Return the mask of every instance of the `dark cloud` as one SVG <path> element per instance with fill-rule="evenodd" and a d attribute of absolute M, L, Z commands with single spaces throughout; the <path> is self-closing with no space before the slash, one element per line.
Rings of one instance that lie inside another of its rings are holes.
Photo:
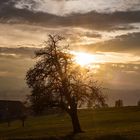
<path fill-rule="evenodd" d="M 0 3 L 0 7 L 4 7 L 9 6 L 7 7 L 11 6 L 14 6 L 15 2 L 12 0 L 1 0 Z"/>
<path fill-rule="evenodd" d="M 6 2 L 2 1 L 1 3 L 0 18 L 0 22 L 6 23 L 4 22 L 13 23 L 20 23 L 33 24 L 42 26 L 61 27 L 59 26 L 63 27 L 67 26 L 80 27 L 91 28 L 101 30 L 109 30 L 120 29 L 124 30 L 125 29 L 130 29 L 134 27 L 130 26 L 119 26 L 121 25 L 131 23 L 135 23 L 140 22 L 140 11 L 132 11 L 108 13 L 98 13 L 93 11 L 88 13 L 80 14 L 81 13 L 73 14 L 67 16 L 61 17 L 63 16 L 57 16 L 52 14 L 40 12 L 32 12 L 25 8 L 26 9 L 18 9 L 13 6 L 13 3 L 15 2 L 7 4 Z"/>
<path fill-rule="evenodd" d="M 121 27 L 120 25 L 131 23 L 133 23 L 140 22 L 140 11 L 134 11 L 122 12 L 118 12 L 105 14 L 101 13 L 97 13 L 93 11 L 93 12 L 88 13 L 84 14 L 75 14 L 68 17 L 67 18 L 69 24 L 73 24 L 72 23 L 78 26 L 84 26 L 84 27 L 96 29 L 101 30 L 113 30 L 117 29 Z M 126 25 L 126 27 L 123 26 L 123 29 L 131 29 L 132 27 Z"/>
<path fill-rule="evenodd" d="M 137 54 L 140 54 L 140 32 L 136 33 L 130 33 L 126 35 L 117 36 L 116 38 L 103 42 L 95 44 L 92 44 L 84 46 L 84 48 L 87 48 L 89 50 L 96 51 L 111 52 L 125 52 Z"/>
<path fill-rule="evenodd" d="M 17 59 L 22 58 L 33 58 L 34 56 L 34 52 L 38 49 L 36 48 L 35 48 L 31 47 L 33 48 L 26 47 L 12 48 L 0 47 L 0 58 L 3 58 L 1 57 L 6 58 L 19 58 Z"/>
<path fill-rule="evenodd" d="M 11 10 L 11 7 L 14 7 L 15 3 L 13 0 L 0 0 L 0 13 L 5 12 L 3 11 L 7 12 L 6 11 L 8 12 L 10 8 Z"/>
<path fill-rule="evenodd" d="M 46 0 L 17 0 L 19 1 L 14 0 L 16 1 L 15 7 L 21 9 L 28 9 L 28 10 L 36 12 L 41 11 L 47 13 L 51 13 L 57 15 L 65 16 L 72 13 L 86 13 L 92 11 L 96 11 L 100 13 L 111 13 L 117 11 L 126 11 L 130 10 L 133 11 L 138 10 L 140 9 L 139 0 L 131 1 L 133 0 L 118 0 L 116 3 L 116 0 L 107 1 L 107 2 L 104 0 L 83 0 Z M 86 2 L 86 6 L 85 4 Z"/>

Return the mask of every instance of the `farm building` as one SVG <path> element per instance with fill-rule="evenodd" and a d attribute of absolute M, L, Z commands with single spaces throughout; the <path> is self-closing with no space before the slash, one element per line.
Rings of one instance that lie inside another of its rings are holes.
<path fill-rule="evenodd" d="M 6 120 L 9 119 L 16 119 L 20 117 L 24 112 L 25 107 L 24 106 L 22 102 L 18 101 L 14 101 L 4 100 L 0 100 L 0 121 Z"/>

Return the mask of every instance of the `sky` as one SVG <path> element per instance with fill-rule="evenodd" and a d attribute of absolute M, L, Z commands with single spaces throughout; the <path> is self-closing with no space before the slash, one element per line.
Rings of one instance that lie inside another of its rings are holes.
<path fill-rule="evenodd" d="M 108 90 L 109 88 L 109 96 L 113 101 L 116 99 L 123 98 L 127 105 L 136 103 L 140 97 L 140 0 L 68 0 L 0 0 L 0 99 L 23 99 L 29 91 L 25 82 L 25 76 L 27 71 L 34 63 L 34 51 L 42 46 L 43 41 L 47 39 L 47 34 L 59 34 L 65 36 L 66 39 L 72 50 L 79 52 L 84 52 L 89 53 L 95 57 L 95 60 L 92 65 L 93 65 L 95 73 L 95 78 L 99 79 Z"/>

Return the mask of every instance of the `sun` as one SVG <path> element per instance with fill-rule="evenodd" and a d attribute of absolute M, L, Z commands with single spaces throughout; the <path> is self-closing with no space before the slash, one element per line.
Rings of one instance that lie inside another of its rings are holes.
<path fill-rule="evenodd" d="M 95 62 L 96 60 L 95 56 L 94 55 L 82 52 L 71 52 L 75 55 L 75 59 L 76 63 L 77 63 L 82 66 L 87 66 Z"/>

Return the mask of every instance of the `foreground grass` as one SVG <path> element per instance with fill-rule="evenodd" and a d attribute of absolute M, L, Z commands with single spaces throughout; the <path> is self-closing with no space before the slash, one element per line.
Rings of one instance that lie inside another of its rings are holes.
<path fill-rule="evenodd" d="M 82 127 L 85 132 L 77 135 L 72 135 L 72 130 L 71 121 L 68 115 L 66 114 L 60 114 L 52 115 L 37 117 L 29 117 L 25 123 L 25 127 L 23 128 L 20 121 L 16 121 L 11 124 L 11 127 L 8 127 L 6 123 L 1 123 L 0 126 L 0 139 L 21 139 L 19 138 L 26 139 L 39 139 L 60 140 L 58 139 L 75 140 L 140 140 L 140 108 L 138 107 L 126 107 L 124 108 L 117 108 L 119 109 L 112 108 L 96 110 L 80 110 L 79 113 L 79 117 L 81 124 Z"/>

